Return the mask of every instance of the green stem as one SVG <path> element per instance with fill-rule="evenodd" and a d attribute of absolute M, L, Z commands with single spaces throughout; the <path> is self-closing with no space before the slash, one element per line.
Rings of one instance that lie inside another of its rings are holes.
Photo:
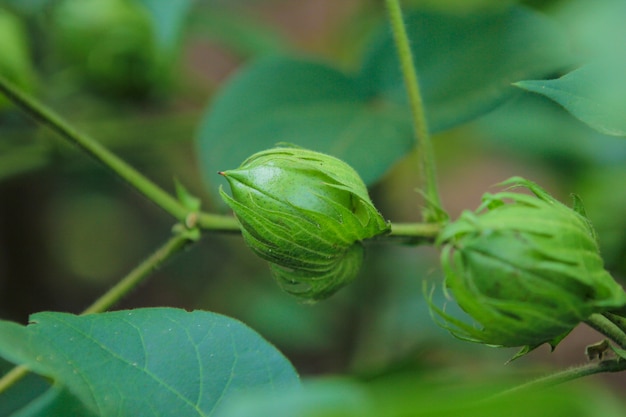
<path fill-rule="evenodd" d="M 196 213 L 188 209 L 175 198 L 169 194 L 92 138 L 77 131 L 67 122 L 56 113 L 13 86 L 9 81 L 0 76 L 0 90 L 15 104 L 29 114 L 36 120 L 76 145 L 114 172 L 149 199 L 171 215 L 180 222 L 191 228 L 198 226 L 199 228 L 225 232 L 239 232 L 239 223 L 232 217 L 206 213 Z"/>
<path fill-rule="evenodd" d="M 0 90 L 15 104 L 39 122 L 70 141 L 113 171 L 119 176 L 179 221 L 184 223 L 190 211 L 177 200 L 96 141 L 90 137 L 77 131 L 67 122 L 55 112 L 38 102 L 29 95 L 21 91 L 0 75 Z"/>
<path fill-rule="evenodd" d="M 438 223 L 391 223 L 391 232 L 386 235 L 380 236 L 379 239 L 394 241 L 401 241 L 408 244 L 419 244 L 429 242 L 433 242 L 439 234 L 441 227 Z"/>
<path fill-rule="evenodd" d="M 488 399 L 493 399 L 513 394 L 532 389 L 536 390 L 550 387 L 559 384 L 595 374 L 610 372 L 618 372 L 626 370 L 626 361 L 622 360 L 607 360 L 599 362 L 587 364 L 571 368 L 535 379 L 524 384 L 508 389 Z"/>
<path fill-rule="evenodd" d="M 0 378 L 0 393 L 4 392 L 22 379 L 28 374 L 29 370 L 24 365 L 20 365 L 15 367 L 8 372 Z"/>
<path fill-rule="evenodd" d="M 234 233 L 241 233 L 241 228 L 240 224 L 236 218 L 232 216 L 227 216 L 201 212 L 196 214 L 195 224 L 200 228 L 215 231 L 213 232 Z"/>
<path fill-rule="evenodd" d="M 441 210 L 442 206 L 437 184 L 434 154 L 426 118 L 416 70 L 404 22 L 400 5 L 398 0 L 386 0 L 386 2 L 401 69 L 403 75 L 411 110 L 416 138 L 416 149 L 426 196 L 426 208 L 424 214 L 425 222 L 436 222 L 441 220 Z"/>
<path fill-rule="evenodd" d="M 606 317 L 600 314 L 593 314 L 584 322 L 588 325 L 609 338 L 619 345 L 621 348 L 626 349 L 626 333 L 615 324 Z"/>
<path fill-rule="evenodd" d="M 165 244 L 155 251 L 152 255 L 137 266 L 131 272 L 83 311 L 81 315 L 91 314 L 104 312 L 121 300 L 126 295 L 140 284 L 153 271 L 160 267 L 167 260 L 186 246 L 190 241 L 188 236 L 184 233 L 175 233 Z M 14 368 L 3 376 L 0 380 L 0 393 L 5 391 L 26 376 L 29 371 L 27 367 L 21 365 Z"/>

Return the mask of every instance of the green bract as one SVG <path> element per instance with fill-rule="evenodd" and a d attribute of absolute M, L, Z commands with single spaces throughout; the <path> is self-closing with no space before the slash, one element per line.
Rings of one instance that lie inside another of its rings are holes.
<path fill-rule="evenodd" d="M 363 250 L 360 241 L 388 232 L 389 226 L 373 205 L 368 195 L 366 187 L 355 170 L 337 158 L 316 152 L 298 148 L 275 148 L 257 153 L 246 160 L 238 169 L 221 172 L 229 182 L 232 192 L 232 197 L 220 189 L 223 199 L 234 211 L 242 226 L 243 237 L 249 246 L 261 257 L 270 262 L 271 271 L 281 287 L 290 293 L 305 299 L 315 301 L 329 296 L 342 286 L 354 279 L 362 262 Z"/>
<path fill-rule="evenodd" d="M 522 354 L 546 342 L 554 346 L 572 329 L 591 315 L 622 307 L 626 304 L 626 294 L 603 267 L 594 231 L 577 198 L 573 209 L 563 205 L 534 183 L 520 178 L 512 178 L 504 184 L 527 187 L 535 196 L 508 191 L 483 196 L 483 203 L 476 212 L 464 212 L 457 221 L 445 226 L 438 240 L 442 247 L 442 263 L 445 274 L 445 283 L 459 305 L 480 327 L 473 326 L 458 319 L 431 305 L 433 310 L 443 321 L 443 325 L 455 335 L 463 339 L 499 346 L 523 346 Z"/>

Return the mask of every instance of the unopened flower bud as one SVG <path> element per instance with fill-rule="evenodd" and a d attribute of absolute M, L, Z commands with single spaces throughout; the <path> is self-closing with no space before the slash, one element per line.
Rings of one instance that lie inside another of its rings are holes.
<path fill-rule="evenodd" d="M 477 326 L 466 323 L 433 306 L 433 310 L 443 321 L 443 325 L 455 335 L 463 339 L 498 346 L 523 346 L 522 354 L 546 342 L 554 346 L 578 324 L 594 313 L 602 313 L 626 305 L 626 294 L 604 268 L 593 228 L 584 213 L 580 200 L 575 200 L 574 210 L 563 205 L 534 183 L 520 178 L 512 178 L 504 184 L 527 187 L 535 196 L 510 191 L 485 195 L 482 204 L 476 212 L 464 212 L 457 221 L 447 225 L 440 234 L 439 242 L 442 246 L 442 264 L 445 275 L 445 284 L 461 308 L 476 322 Z"/>
<path fill-rule="evenodd" d="M 261 257 L 270 262 L 271 272 L 281 287 L 288 292 L 307 300 L 315 301 L 326 297 L 354 279 L 361 265 L 363 256 L 362 240 L 389 232 L 389 226 L 373 205 L 368 195 L 366 187 L 357 173 L 348 165 L 335 157 L 299 148 L 280 147 L 257 153 L 246 160 L 238 169 L 221 172 L 231 185 L 232 197 L 220 189 L 221 196 L 232 209 L 241 223 L 243 236 L 247 244 Z"/>

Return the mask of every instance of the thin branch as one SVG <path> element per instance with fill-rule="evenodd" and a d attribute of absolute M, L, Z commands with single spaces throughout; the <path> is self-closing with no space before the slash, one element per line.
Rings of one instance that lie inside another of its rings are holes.
<path fill-rule="evenodd" d="M 587 364 L 571 368 L 548 375 L 544 376 L 501 392 L 489 398 L 488 400 L 514 394 L 531 389 L 543 389 L 580 378 L 600 373 L 614 372 L 618 372 L 626 370 L 626 360 L 606 360 L 600 362 Z"/>
<path fill-rule="evenodd" d="M 46 126 L 81 149 L 108 168 L 157 205 L 170 214 L 177 220 L 191 228 L 196 227 L 224 232 L 239 232 L 238 222 L 230 216 L 225 216 L 207 213 L 196 213 L 188 209 L 179 201 L 92 138 L 76 130 L 58 114 L 29 95 L 21 91 L 0 75 L 0 90 L 15 104 L 40 123 Z"/>
<path fill-rule="evenodd" d="M 92 138 L 76 130 L 58 114 L 29 95 L 21 91 L 0 75 L 0 89 L 11 101 L 41 124 L 46 126 L 81 149 L 108 168 L 179 221 L 184 222 L 190 211 L 173 197 L 110 151 Z"/>

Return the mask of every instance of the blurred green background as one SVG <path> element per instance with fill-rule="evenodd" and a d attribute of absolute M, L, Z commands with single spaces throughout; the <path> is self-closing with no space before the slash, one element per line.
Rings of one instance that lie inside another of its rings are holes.
<path fill-rule="evenodd" d="M 0 72 L 47 104 L 172 193 L 175 177 L 203 201 L 204 211 L 224 210 L 204 185 L 195 153 L 198 128 L 215 92 L 241 67 L 258 57 L 281 53 L 314 56 L 346 71 L 354 70 L 371 36 L 385 19 L 384 2 L 371 0 L 197 0 L 1 0 L 0 5 Z M 398 246 L 380 242 L 367 243 L 367 260 L 358 280 L 329 300 L 310 306 L 301 304 L 275 287 L 265 263 L 255 257 L 238 236 L 207 234 L 196 246 L 177 256 L 116 308 L 163 306 L 210 310 L 243 320 L 282 350 L 303 375 L 346 373 L 376 375 L 397 369 L 440 370 L 467 375 L 491 372 L 533 373 L 584 361 L 584 346 L 598 341 L 601 337 L 585 327 L 577 328 L 553 355 L 544 347 L 514 364 L 501 366 L 514 352 L 459 342 L 432 323 L 422 292 L 422 280 L 438 284 L 441 278 L 435 248 Z M 32 312 L 51 310 L 78 313 L 168 238 L 173 220 L 100 166 L 0 99 L 0 317 L 25 323 Z M 454 219 L 463 209 L 474 209 L 488 188 L 513 175 L 522 175 L 540 184 L 564 202 L 573 191 L 581 196 L 598 231 L 607 267 L 618 280 L 626 279 L 626 139 L 598 134 L 548 99 L 522 92 L 488 114 L 434 137 L 441 190 L 445 207 Z M 416 171 L 409 159 L 398 162 L 371 190 L 374 201 L 387 219 L 400 222 L 419 221 L 420 209 Z M 574 48 L 583 49 L 574 1 L 534 1 L 524 4 L 544 12 L 564 25 Z M 440 9 L 461 14 L 502 7 L 515 1 L 488 0 L 404 1 L 407 7 Z M 602 378 L 617 388 L 626 388 L 623 375 Z"/>

